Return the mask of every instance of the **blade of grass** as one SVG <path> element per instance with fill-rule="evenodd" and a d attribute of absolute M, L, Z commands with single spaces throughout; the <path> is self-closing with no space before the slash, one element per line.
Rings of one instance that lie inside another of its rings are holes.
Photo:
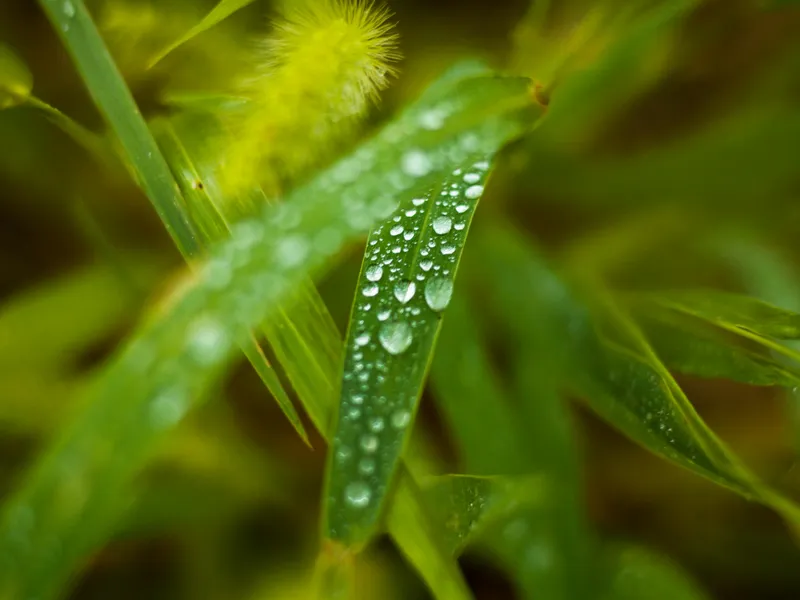
<path fill-rule="evenodd" d="M 235 12 L 252 3 L 255 0 L 221 0 L 201 21 L 182 36 L 158 53 L 149 63 L 148 68 L 152 68 L 172 52 L 198 35 L 204 32 L 228 17 Z"/>
<path fill-rule="evenodd" d="M 186 216 L 183 200 L 168 167 L 152 136 L 147 128 L 129 91 L 101 38 L 82 0 L 39 0 L 42 7 L 67 48 L 90 94 L 127 154 L 129 164 L 139 184 L 161 218 L 174 241 L 184 256 L 194 257 L 199 249 L 195 234 Z"/>
<path fill-rule="evenodd" d="M 0 596 L 52 598 L 62 590 L 80 562 L 106 538 L 125 502 L 127 484 L 153 448 L 219 378 L 233 352 L 233 343 L 248 335 L 306 275 L 322 270 L 349 240 L 366 232 L 375 222 L 391 213 L 402 200 L 408 202 L 466 160 L 463 138 L 477 139 L 486 154 L 524 131 L 532 119 L 525 81 L 493 77 L 471 77 L 435 87 L 362 147 L 287 196 L 284 204 L 238 224 L 233 238 L 220 243 L 203 266 L 161 313 L 147 322 L 105 370 L 85 398 L 87 406 L 61 434 L 5 504 L 0 527 Z M 396 520 L 391 531 L 439 598 L 469 598 L 469 592 L 452 559 L 438 552 L 425 527 L 413 528 Z M 404 169 L 403 155 L 412 147 L 428 152 L 431 162 L 428 176 L 410 176 Z M 393 510 L 416 515 L 423 510 L 412 494 L 413 480 L 403 478 Z M 445 102 L 454 109 L 435 132 L 422 126 L 419 116 Z M 323 415 L 315 415 L 314 422 L 327 423 Z"/>
<path fill-rule="evenodd" d="M 24 104 L 30 96 L 33 86 L 33 77 L 26 64 L 6 46 L 0 43 L 0 110 Z"/>
<path fill-rule="evenodd" d="M 506 328 L 518 328 L 520 319 L 549 320 L 558 323 L 569 344 L 571 359 L 564 384 L 578 392 L 600 416 L 638 443 L 660 455 L 748 498 L 772 507 L 794 525 L 799 523 L 800 510 L 790 501 L 765 485 L 749 472 L 704 423 L 635 325 L 599 289 L 591 312 L 562 279 L 552 274 L 542 275 L 550 269 L 528 246 L 521 236 L 509 227 L 499 227 L 490 232 L 481 246 L 484 256 L 484 272 L 491 290 L 500 287 L 505 277 L 507 289 L 516 289 L 516 306 L 509 303 L 506 314 L 515 315 L 517 321 L 506 323 Z M 532 313 L 519 305 L 522 298 L 532 303 L 534 299 L 546 312 Z M 551 285 L 531 285 L 542 280 L 548 281 Z"/>
<path fill-rule="evenodd" d="M 325 500 L 326 536 L 352 546 L 361 546 L 376 531 L 388 490 L 412 425 L 443 313 L 450 301 L 459 261 L 473 214 L 483 190 L 490 157 L 476 153 L 436 187 L 401 208 L 388 220 L 370 233 L 348 330 L 342 388 L 335 438 L 328 467 Z M 428 155 L 418 150 L 410 150 L 402 158 L 406 172 L 424 174 L 430 168 Z"/>

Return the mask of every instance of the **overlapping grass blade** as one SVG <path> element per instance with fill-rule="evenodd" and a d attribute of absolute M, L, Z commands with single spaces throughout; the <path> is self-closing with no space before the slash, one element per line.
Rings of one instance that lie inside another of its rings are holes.
<path fill-rule="evenodd" d="M 544 312 L 532 313 L 525 309 L 507 310 L 518 319 L 551 319 L 558 323 L 570 346 L 568 377 L 563 383 L 578 392 L 598 414 L 639 444 L 662 456 L 744 496 L 772 507 L 791 523 L 797 524 L 800 513 L 796 505 L 765 485 L 746 469 L 704 423 L 631 320 L 609 301 L 589 309 L 563 280 L 549 272 L 549 268 L 511 228 L 503 227 L 491 231 L 482 245 L 487 276 L 497 273 L 516 282 L 519 298 L 535 298 Z M 530 285 L 537 281 L 547 281 L 548 285 Z"/>
<path fill-rule="evenodd" d="M 284 203 L 260 217 L 238 223 L 233 238 L 218 245 L 210 258 L 158 317 L 151 319 L 116 357 L 89 392 L 85 410 L 69 425 L 6 504 L 0 528 L 0 595 L 53 598 L 86 555 L 105 539 L 125 501 L 124 488 L 159 439 L 187 412 L 224 370 L 234 346 L 310 273 L 318 271 L 353 237 L 364 234 L 377 219 L 386 218 L 401 201 L 409 201 L 466 160 L 470 153 L 466 141 L 478 140 L 485 154 L 525 130 L 531 118 L 525 80 L 472 76 L 433 89 L 372 140 L 287 197 Z M 403 551 L 420 559 L 416 562 L 439 597 L 468 597 L 458 571 L 424 539 L 425 529 L 394 531 L 401 544 L 416 545 Z M 75 14 L 65 15 L 61 6 L 47 3 L 56 24 L 69 24 L 68 45 L 79 45 L 78 60 L 97 66 L 96 59 L 83 56 L 87 49 L 97 48 L 98 39 L 85 46 L 83 36 L 97 35 L 82 5 Z M 431 161 L 427 175 L 408 174 L 403 156 L 412 148 L 425 152 Z M 434 131 L 420 116 L 443 104 L 451 108 Z M 419 504 L 408 500 L 408 479 L 392 511 L 421 511 Z M 139 152 L 136 143 L 130 157 L 151 167 L 163 163 Z M 116 105 L 115 119 L 136 120 L 136 110 L 126 112 Z M 447 580 L 435 581 L 431 568 L 447 568 Z M 86 80 L 93 86 L 105 83 L 95 72 Z M 170 175 L 167 187 L 173 197 L 180 198 Z M 138 133 L 134 138 L 149 148 L 149 131 L 144 142 Z M 325 415 L 315 415 L 315 423 L 327 424 Z"/>
<path fill-rule="evenodd" d="M 570 420 L 556 386 L 564 367 L 565 347 L 558 332 L 547 322 L 533 319 L 504 324 L 504 343 L 515 349 L 510 356 L 512 380 L 507 394 L 494 373 L 477 326 L 481 320 L 462 297 L 456 295 L 444 326 L 433 366 L 432 379 L 436 399 L 452 431 L 466 472 L 539 476 L 547 490 L 547 498 L 536 506 L 520 506 L 504 515 L 485 535 L 489 548 L 509 571 L 523 598 L 534 598 L 543 593 L 550 598 L 582 598 L 586 596 L 588 582 L 590 538 L 581 507 L 580 474 Z M 519 283 L 510 279 L 501 287 L 496 278 L 482 302 L 481 315 L 501 313 L 512 303 L 520 310 L 537 311 L 535 299 L 518 295 Z M 480 235 L 470 265 L 468 281 L 486 293 L 482 245 Z"/>
<path fill-rule="evenodd" d="M 150 62 L 149 67 L 152 68 L 169 54 L 198 35 L 204 32 L 228 17 L 235 12 L 252 3 L 255 0 L 220 0 L 216 6 L 197 24 L 193 27 L 185 34 L 158 53 Z"/>

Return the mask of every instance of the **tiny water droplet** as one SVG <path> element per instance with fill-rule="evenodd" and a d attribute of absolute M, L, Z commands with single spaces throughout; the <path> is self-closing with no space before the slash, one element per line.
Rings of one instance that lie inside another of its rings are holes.
<path fill-rule="evenodd" d="M 357 405 L 361 405 L 364 401 L 364 397 L 360 395 L 354 395 L 352 398 L 352 402 Z"/>
<path fill-rule="evenodd" d="M 411 344 L 413 340 L 412 332 L 409 326 L 405 322 L 401 322 L 388 323 L 382 326 L 379 333 L 379 340 L 384 349 L 392 355 L 398 355 L 404 352 Z"/>
<path fill-rule="evenodd" d="M 434 219 L 432 226 L 435 232 L 440 235 L 444 235 L 450 232 L 452 225 L 452 221 L 449 217 L 445 216 L 439 216 Z"/>
<path fill-rule="evenodd" d="M 378 433 L 384 429 L 384 419 L 380 417 L 375 417 L 370 420 L 369 425 L 370 430 L 374 433 Z"/>
<path fill-rule="evenodd" d="M 402 250 L 403 249 L 399 246 L 396 246 L 392 248 L 391 251 L 393 254 L 399 254 Z"/>
<path fill-rule="evenodd" d="M 368 505 L 371 499 L 371 491 L 368 485 L 363 482 L 352 482 L 345 487 L 345 500 L 352 506 L 358 508 L 362 508 Z"/>
<path fill-rule="evenodd" d="M 366 271 L 366 278 L 371 282 L 378 282 L 381 278 L 383 274 L 383 268 L 379 265 L 371 265 Z"/>
<path fill-rule="evenodd" d="M 419 177 L 427 175 L 430 171 L 432 166 L 429 156 L 420 150 L 413 150 L 406 153 L 402 158 L 402 170 L 408 175 L 415 177 Z"/>
<path fill-rule="evenodd" d="M 412 203 L 413 205 L 418 207 L 422 205 L 426 202 L 426 198 L 422 197 L 424 198 L 416 198 L 412 199 Z"/>
<path fill-rule="evenodd" d="M 362 295 L 366 297 L 373 297 L 377 295 L 379 291 L 379 287 L 376 283 L 371 283 L 367 285 L 362 289 Z"/>
<path fill-rule="evenodd" d="M 370 458 L 366 457 L 359 461 L 358 469 L 361 474 L 367 476 L 372 474 L 375 470 L 376 465 L 374 460 Z"/>
<path fill-rule="evenodd" d="M 394 290 L 394 294 L 397 300 L 403 304 L 407 303 L 414 297 L 416 290 L 416 285 L 414 282 L 406 281 L 396 283 Z"/>
<path fill-rule="evenodd" d="M 426 284 L 424 292 L 426 302 L 431 309 L 438 312 L 443 311 L 448 305 L 451 299 L 453 290 L 453 284 L 451 280 L 440 277 L 433 277 Z"/>

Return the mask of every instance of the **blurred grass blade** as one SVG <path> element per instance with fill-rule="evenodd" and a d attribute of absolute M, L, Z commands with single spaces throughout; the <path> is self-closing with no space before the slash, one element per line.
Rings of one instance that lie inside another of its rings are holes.
<path fill-rule="evenodd" d="M 328 542 L 323 547 L 319 555 L 315 568 L 313 588 L 314 592 L 313 598 L 320 600 L 350 600 L 356 598 L 355 591 L 356 587 L 355 580 L 355 563 L 356 555 L 348 549 L 335 542 Z"/>
<path fill-rule="evenodd" d="M 525 79 L 471 76 L 434 89 L 357 150 L 288 195 L 280 206 L 265 210 L 263 216 L 239 222 L 232 238 L 218 244 L 207 261 L 160 314 L 148 321 L 108 367 L 87 395 L 85 409 L 66 427 L 5 505 L 0 527 L 0 596 L 53 598 L 84 558 L 106 538 L 126 500 L 126 486 L 156 444 L 219 378 L 239 342 L 278 305 L 309 273 L 320 272 L 348 241 L 365 233 L 377 220 L 390 214 L 400 202 L 409 202 L 468 158 L 463 139 L 478 140 L 476 152 L 489 153 L 528 128 L 532 118 Z M 424 529 L 393 531 L 402 544 L 417 545 L 402 551 L 433 562 L 427 565 L 415 562 L 433 589 L 455 593 L 466 589 L 456 567 L 436 552 Z M 81 4 L 75 16 L 59 12 L 55 22 L 69 24 L 67 42 L 83 47 L 83 36 L 97 34 Z M 403 158 L 410 147 L 430 156 L 430 176 L 409 175 Z M 420 116 L 445 102 L 454 109 L 434 132 L 420 123 Z M 407 491 L 393 509 L 417 514 L 421 509 Z M 149 156 L 131 151 L 131 160 L 154 164 Z M 314 423 L 328 424 L 325 414 L 315 414 Z M 125 121 L 138 119 L 136 112 L 123 114 Z M 437 583 L 432 568 L 448 579 Z"/>
<path fill-rule="evenodd" d="M 30 96 L 33 85 L 33 77 L 26 64 L 6 46 L 0 43 L 0 110 L 24 104 Z"/>
<path fill-rule="evenodd" d="M 794 387 L 800 385 L 800 365 L 783 364 L 763 348 L 754 347 L 717 328 L 708 325 L 696 319 L 665 311 L 637 317 L 647 338 L 662 361 L 672 370 L 704 378 L 722 378 L 752 385 Z"/>
<path fill-rule="evenodd" d="M 540 308 L 536 313 L 509 305 L 507 312 L 520 320 L 554 320 L 568 337 L 571 358 L 567 378 L 563 383 L 578 392 L 600 416 L 638 443 L 656 453 L 748 498 L 772 507 L 794 525 L 800 524 L 800 508 L 762 483 L 744 467 L 704 423 L 633 323 L 608 300 L 590 312 L 561 279 L 548 273 L 549 268 L 538 258 L 518 233 L 507 227 L 498 227 L 491 231 L 480 245 L 484 256 L 484 272 L 516 282 L 517 296 Z M 502 283 L 490 284 L 490 288 L 497 288 Z M 546 280 L 548 285 L 534 284 Z"/>
<path fill-rule="evenodd" d="M 152 125 L 158 139 L 186 201 L 187 210 L 198 233 L 198 243 L 205 254 L 219 240 L 228 238 L 235 229 L 224 217 L 218 207 L 223 206 L 223 201 L 213 183 L 213 175 L 207 172 L 203 165 L 193 161 L 172 125 L 168 122 L 160 121 Z M 309 444 L 308 436 L 300 418 L 279 377 L 264 354 L 255 335 L 251 334 L 242 338 L 241 345 L 242 350 L 264 384 L 273 396 L 284 414 L 305 443 Z M 284 314 L 279 310 L 278 315 Z"/>
<path fill-rule="evenodd" d="M 327 536 L 356 546 L 366 541 L 377 527 L 385 499 L 414 418 L 443 313 L 451 298 L 457 269 L 471 219 L 483 190 L 491 156 L 476 153 L 452 172 L 445 175 L 436 187 L 403 206 L 370 234 L 350 319 L 338 420 L 327 476 L 326 509 Z M 402 158 L 404 171 L 423 176 L 430 170 L 430 159 L 422 150 L 410 149 Z"/>
<path fill-rule="evenodd" d="M 450 423 L 468 471 L 518 474 L 535 473 L 543 478 L 548 490 L 548 500 L 535 507 L 520 508 L 498 523 L 487 536 L 490 548 L 512 575 L 522 598 L 535 598 L 542 595 L 555 599 L 587 598 L 590 539 L 581 503 L 580 472 L 572 426 L 566 406 L 557 392 L 564 371 L 567 347 L 557 326 L 546 319 L 517 319 L 518 312 L 540 313 L 535 298 L 519 295 L 519 283 L 514 276 L 504 280 L 497 274 L 492 277 L 484 273 L 483 236 L 479 235 L 475 253 L 467 264 L 468 281 L 488 294 L 480 312 L 469 309 L 457 294 L 443 330 L 433 368 L 434 391 L 446 421 Z M 515 350 L 510 357 L 512 380 L 511 394 L 506 393 L 496 380 L 475 323 L 487 313 L 504 315 L 504 340 Z M 547 288 L 548 281 L 542 278 L 529 284 Z"/>
<path fill-rule="evenodd" d="M 199 249 L 194 232 L 186 217 L 182 198 L 165 161 L 140 114 L 133 98 L 102 40 L 82 0 L 39 0 L 54 27 L 61 37 L 93 99 L 119 140 L 127 155 L 130 166 L 138 182 L 158 213 L 177 246 L 185 256 L 191 257 L 197 254 Z"/>
<path fill-rule="evenodd" d="M 228 17 L 235 12 L 252 3 L 255 0 L 221 0 L 198 24 L 193 27 L 184 35 L 165 48 L 149 62 L 149 68 L 153 67 L 169 54 L 198 35 L 204 32 Z"/>
<path fill-rule="evenodd" d="M 604 553 L 602 562 L 604 569 L 610 576 L 605 588 L 599 596 L 599 600 L 710 600 L 710 598 L 687 574 L 671 561 L 644 548 L 620 544 L 609 544 Z"/>
<path fill-rule="evenodd" d="M 430 477 L 423 482 L 423 491 L 427 504 L 431 509 L 432 521 L 442 528 L 443 543 L 450 553 L 457 556 L 472 542 L 479 539 L 489 527 L 504 520 L 512 513 L 518 513 L 523 507 L 540 507 L 548 492 L 543 478 L 534 476 L 514 477 L 484 477 L 460 475 Z"/>

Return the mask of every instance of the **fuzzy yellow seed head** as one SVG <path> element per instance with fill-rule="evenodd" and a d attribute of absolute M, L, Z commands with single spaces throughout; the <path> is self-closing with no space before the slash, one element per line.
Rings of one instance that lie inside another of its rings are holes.
<path fill-rule="evenodd" d="M 270 191 L 277 191 L 280 181 L 297 173 L 322 157 L 330 147 L 348 133 L 386 86 L 394 70 L 391 64 L 398 59 L 397 39 L 388 20 L 389 12 L 366 0 L 308 0 L 293 5 L 276 25 L 273 36 L 260 48 L 258 72 L 243 84 L 244 92 L 251 100 L 246 112 L 228 124 L 230 143 L 223 170 L 225 187 L 232 192 L 258 181 Z"/>

